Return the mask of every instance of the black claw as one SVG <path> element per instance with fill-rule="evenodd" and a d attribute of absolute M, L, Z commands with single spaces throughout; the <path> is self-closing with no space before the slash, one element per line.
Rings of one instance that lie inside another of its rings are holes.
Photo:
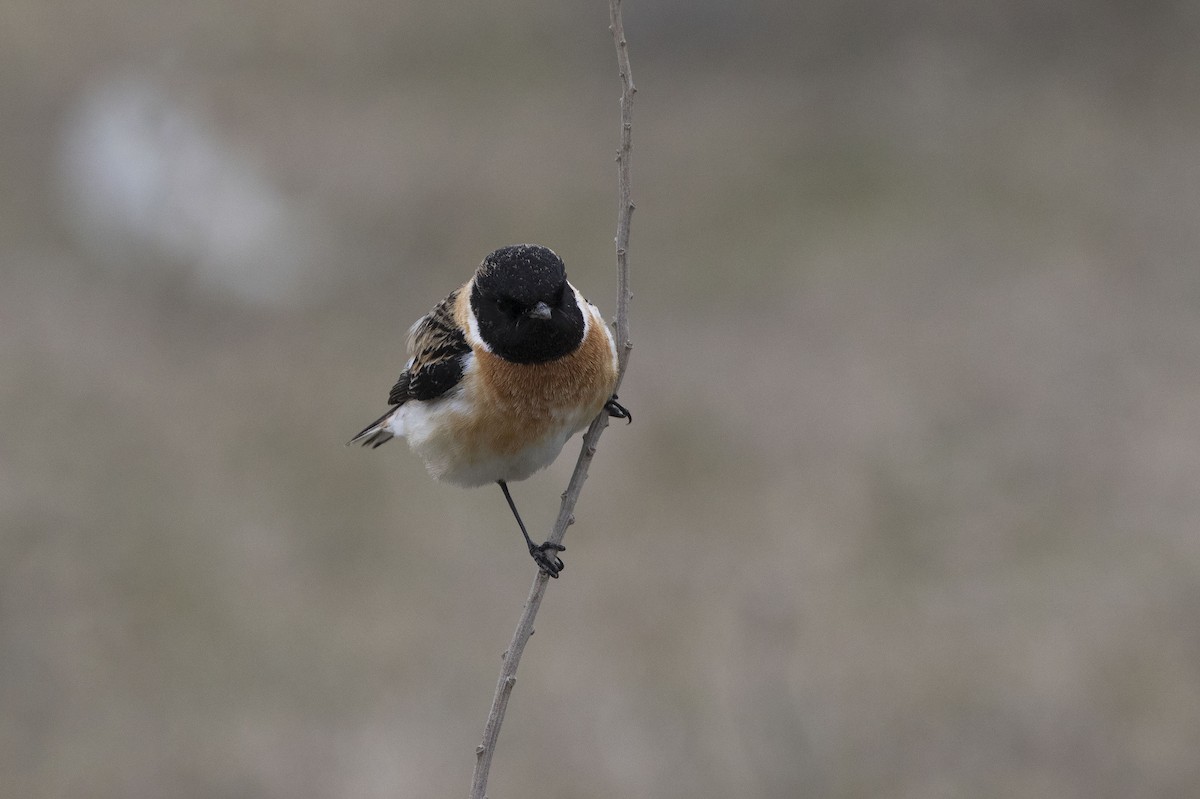
<path fill-rule="evenodd" d="M 541 569 L 551 577 L 556 578 L 565 567 L 563 562 L 556 553 L 565 551 L 565 546 L 547 541 L 539 545 L 535 545 L 530 538 L 513 501 L 505 481 L 497 481 L 515 518 L 528 548 L 530 554 Z M 555 553 L 548 555 L 548 551 Z"/>
<path fill-rule="evenodd" d="M 541 570 L 553 578 L 557 578 L 566 565 L 556 554 L 548 556 L 547 551 L 560 552 L 565 551 L 565 546 L 547 541 L 537 546 L 530 546 L 529 552 Z"/>
<path fill-rule="evenodd" d="M 625 419 L 629 425 L 632 421 L 632 416 L 631 412 L 617 401 L 618 397 L 614 394 L 604 405 L 604 409 L 610 417 Z"/>

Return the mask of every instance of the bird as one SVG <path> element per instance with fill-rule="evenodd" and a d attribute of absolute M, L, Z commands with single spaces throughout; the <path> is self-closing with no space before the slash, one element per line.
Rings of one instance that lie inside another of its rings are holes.
<path fill-rule="evenodd" d="M 547 542 L 537 545 L 531 540 L 507 485 L 525 479 L 554 462 L 569 438 L 589 424 L 601 411 L 631 423 L 632 415 L 614 393 L 618 377 L 618 356 L 612 333 L 599 311 L 568 281 L 563 260 L 550 248 L 531 243 L 500 247 L 486 256 L 471 277 L 412 326 L 407 341 L 407 361 L 388 397 L 389 409 L 346 443 L 376 448 L 396 437 L 405 437 L 434 479 L 465 487 L 498 484 L 538 568 L 555 579 L 564 568 L 561 544 Z"/>

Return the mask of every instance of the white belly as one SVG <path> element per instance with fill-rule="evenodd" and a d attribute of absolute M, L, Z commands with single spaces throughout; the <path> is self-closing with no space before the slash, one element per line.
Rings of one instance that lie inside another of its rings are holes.
<path fill-rule="evenodd" d="M 461 396 L 426 402 L 412 402 L 400 407 L 389 422 L 389 428 L 393 434 L 406 438 L 410 446 L 423 460 L 430 475 L 435 479 L 466 487 L 476 487 L 499 481 L 511 482 L 523 480 L 552 463 L 561 452 L 567 440 L 590 422 L 590 418 L 568 417 L 536 441 L 531 441 L 515 453 L 501 454 L 473 448 L 456 436 L 455 417 L 468 413 L 468 404 Z"/>

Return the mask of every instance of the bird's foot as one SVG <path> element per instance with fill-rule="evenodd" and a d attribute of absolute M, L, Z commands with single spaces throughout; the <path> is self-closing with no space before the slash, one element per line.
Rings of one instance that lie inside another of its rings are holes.
<path fill-rule="evenodd" d="M 604 404 L 604 409 L 610 417 L 615 418 L 625 419 L 627 424 L 632 422 L 632 416 L 631 412 L 617 401 L 619 397 L 615 394 Z"/>
<path fill-rule="evenodd" d="M 529 549 L 530 554 L 541 570 L 552 578 L 557 578 L 565 566 L 561 558 L 556 554 L 565 550 L 565 546 L 547 541 L 540 545 L 531 545 Z"/>

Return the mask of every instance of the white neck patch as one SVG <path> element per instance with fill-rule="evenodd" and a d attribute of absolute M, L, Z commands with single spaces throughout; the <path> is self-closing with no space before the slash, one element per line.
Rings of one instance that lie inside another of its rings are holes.
<path fill-rule="evenodd" d="M 482 338 L 479 331 L 478 322 L 471 301 L 471 297 L 474 287 L 473 278 L 465 288 L 467 319 L 467 324 L 466 337 L 469 345 L 474 348 L 478 348 L 490 353 L 493 349 Z"/>
<path fill-rule="evenodd" d="M 568 282 L 574 294 L 575 300 L 583 319 L 583 334 L 582 341 L 586 341 L 591 325 L 591 316 L 589 304 L 578 290 Z"/>

